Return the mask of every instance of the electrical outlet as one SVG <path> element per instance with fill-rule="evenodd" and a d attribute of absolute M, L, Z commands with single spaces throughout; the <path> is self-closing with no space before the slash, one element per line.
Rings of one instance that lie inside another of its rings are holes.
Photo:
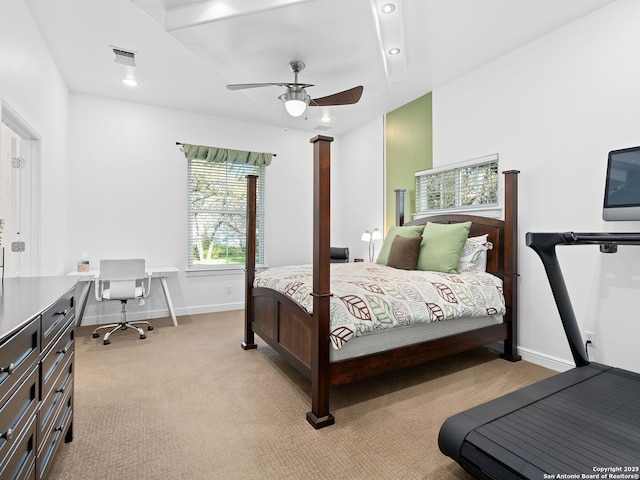
<path fill-rule="evenodd" d="M 591 347 L 595 347 L 595 333 L 590 331 L 585 331 L 587 330 L 584 331 L 585 339 L 588 342 Z"/>
<path fill-rule="evenodd" d="M 230 284 L 228 284 L 227 287 L 227 292 L 225 293 L 230 294 L 232 293 L 232 288 Z"/>

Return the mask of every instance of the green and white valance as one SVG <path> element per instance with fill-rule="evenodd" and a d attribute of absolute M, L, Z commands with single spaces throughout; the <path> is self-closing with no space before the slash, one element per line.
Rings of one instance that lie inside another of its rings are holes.
<path fill-rule="evenodd" d="M 259 166 L 269 166 L 274 155 L 270 153 L 254 152 L 237 150 L 207 146 L 184 144 L 183 146 L 186 159 L 192 160 L 195 159 L 219 163 L 245 164 Z"/>

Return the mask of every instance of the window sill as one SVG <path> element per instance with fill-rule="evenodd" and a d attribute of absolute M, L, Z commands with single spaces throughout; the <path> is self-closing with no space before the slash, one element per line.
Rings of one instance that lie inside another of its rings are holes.
<path fill-rule="evenodd" d="M 501 218 L 502 208 L 496 205 L 489 205 L 487 206 L 467 207 L 436 210 L 412 213 L 413 220 L 425 217 L 437 215 L 448 215 L 452 214 L 469 215 L 476 215 L 485 216 L 491 218 Z"/>
<path fill-rule="evenodd" d="M 233 266 L 225 266 L 206 268 L 188 269 L 184 270 L 187 277 L 221 276 L 234 275 L 244 275 L 245 271 L 245 265 L 235 265 Z M 268 267 L 264 265 L 256 265 L 256 271 L 261 271 Z"/>

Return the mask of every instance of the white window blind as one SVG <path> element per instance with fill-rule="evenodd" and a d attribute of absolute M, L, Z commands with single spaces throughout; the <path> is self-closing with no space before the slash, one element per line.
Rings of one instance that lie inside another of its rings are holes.
<path fill-rule="evenodd" d="M 499 205 L 498 155 L 492 155 L 458 167 L 433 170 L 426 170 L 416 173 L 416 212 L 420 213 L 444 210 L 457 210 L 472 209 L 482 207 L 495 207 Z"/>
<path fill-rule="evenodd" d="M 216 163 L 204 160 L 190 159 L 188 167 L 188 228 L 189 232 L 188 253 L 188 268 L 193 269 L 220 269 L 243 265 L 246 257 L 246 227 L 247 175 L 257 175 L 257 227 L 256 264 L 264 264 L 264 185 L 265 167 L 246 164 L 230 163 Z"/>

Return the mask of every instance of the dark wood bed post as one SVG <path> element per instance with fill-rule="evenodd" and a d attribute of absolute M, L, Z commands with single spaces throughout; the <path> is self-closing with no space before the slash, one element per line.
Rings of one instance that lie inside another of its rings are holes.
<path fill-rule="evenodd" d="M 252 292 L 255 275 L 256 239 L 257 207 L 257 175 L 247 175 L 247 223 L 245 273 L 245 323 L 244 340 L 241 345 L 244 350 L 254 349 L 257 348 L 252 327 L 253 311 L 253 303 Z"/>
<path fill-rule="evenodd" d="M 404 225 L 405 217 L 404 219 L 405 214 L 404 210 L 405 204 L 405 195 L 406 189 L 395 189 L 395 200 L 396 204 L 395 215 L 395 225 L 400 226 Z"/>
<path fill-rule="evenodd" d="M 312 410 L 306 414 L 306 418 L 313 427 L 317 429 L 336 423 L 333 416 L 329 411 L 330 377 L 329 351 L 330 313 L 330 144 L 334 138 L 325 136 L 316 136 L 309 141 L 313 144 L 314 158 L 314 166 L 313 257 L 313 308 L 311 338 L 311 372 L 312 394 Z"/>
<path fill-rule="evenodd" d="M 518 261 L 518 174 L 518 170 L 503 171 L 505 178 L 504 188 L 505 204 L 504 218 L 505 222 L 504 277 L 504 293 L 507 305 L 506 318 L 508 318 L 508 338 L 504 343 L 504 351 L 501 357 L 514 362 L 522 359 L 517 353 L 517 321 L 512 320 L 518 318 L 518 273 L 517 269 Z"/>

